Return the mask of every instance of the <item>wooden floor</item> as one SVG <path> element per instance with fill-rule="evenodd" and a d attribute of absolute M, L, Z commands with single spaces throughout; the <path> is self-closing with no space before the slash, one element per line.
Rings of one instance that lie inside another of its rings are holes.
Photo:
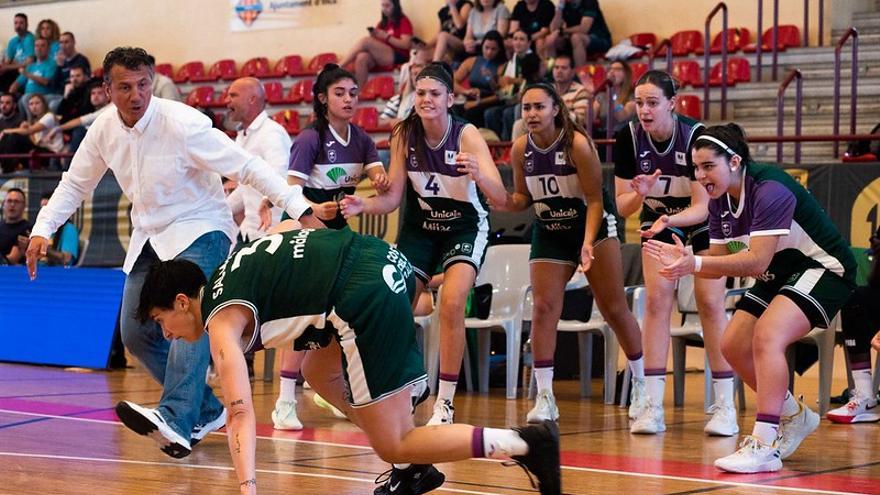
<path fill-rule="evenodd" d="M 211 434 L 186 458 L 178 461 L 162 454 L 149 439 L 137 436 L 117 422 L 112 408 L 120 398 L 155 405 L 161 388 L 139 369 L 111 372 L 86 372 L 0 363 L 0 494 L 234 494 L 237 488 L 224 434 Z M 601 404 L 600 381 L 594 381 L 595 399 L 579 399 L 577 381 L 557 381 L 557 397 L 561 412 L 563 487 L 566 494 L 712 494 L 880 493 L 880 436 L 877 424 L 833 425 L 824 419 L 818 431 L 808 438 L 780 473 L 753 475 L 724 475 L 712 467 L 712 460 L 735 450 L 736 438 L 707 438 L 701 433 L 707 417 L 702 413 L 702 373 L 688 373 L 685 408 L 671 408 L 671 390 L 667 390 L 667 433 L 654 436 L 630 435 L 625 409 Z M 334 419 L 311 402 L 312 391 L 301 391 L 299 414 L 307 428 L 301 432 L 273 432 L 270 417 L 278 387 L 277 379 L 274 383 L 256 382 L 254 390 L 258 421 L 257 465 L 260 493 L 333 494 L 371 494 L 376 476 L 388 467 L 368 447 L 364 436 L 349 422 Z M 438 465 L 448 480 L 435 494 L 523 494 L 533 492 L 522 470 L 486 459 Z M 459 393 L 456 402 L 456 421 L 499 427 L 522 423 L 528 407 L 526 400 L 506 401 L 500 388 L 487 395 Z M 798 379 L 796 388 L 813 404 L 816 387 L 815 378 Z M 750 430 L 754 417 L 754 396 L 748 396 L 749 407 L 739 424 Z M 423 405 L 417 419 L 427 420 L 429 405 Z M 842 377 L 833 389 L 838 393 L 845 385 Z"/>

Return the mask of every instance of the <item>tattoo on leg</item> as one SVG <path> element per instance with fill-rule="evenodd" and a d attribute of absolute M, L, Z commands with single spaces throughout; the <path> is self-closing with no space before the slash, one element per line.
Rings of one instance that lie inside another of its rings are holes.
<path fill-rule="evenodd" d="M 238 399 L 233 401 L 230 403 L 230 408 L 237 405 L 242 405 L 244 404 L 244 400 L 242 399 Z"/>
<path fill-rule="evenodd" d="M 219 358 L 221 361 L 224 360 L 225 357 L 223 349 L 221 348 L 219 351 Z"/>
<path fill-rule="evenodd" d="M 251 478 L 240 483 L 240 486 L 256 486 L 256 482 L 255 478 Z"/>
<path fill-rule="evenodd" d="M 236 446 L 235 447 L 235 451 L 236 453 L 240 453 L 241 451 L 241 449 L 239 437 L 238 433 L 236 433 L 235 438 L 235 442 Z"/>

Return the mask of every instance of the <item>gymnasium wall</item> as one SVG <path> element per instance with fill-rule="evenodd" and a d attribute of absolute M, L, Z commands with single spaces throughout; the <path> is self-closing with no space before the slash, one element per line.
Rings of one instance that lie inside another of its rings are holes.
<path fill-rule="evenodd" d="M 62 28 L 76 33 L 80 50 L 97 65 L 109 49 L 124 44 L 146 47 L 161 62 L 170 62 L 176 66 L 190 60 L 214 61 L 223 58 L 233 58 L 239 62 L 260 54 L 273 60 L 290 53 L 309 55 L 329 51 L 344 53 L 360 37 L 366 34 L 365 27 L 377 23 L 379 16 L 379 0 L 303 0 L 307 3 L 335 3 L 335 5 L 300 9 L 308 14 L 297 20 L 304 26 L 289 29 L 231 32 L 229 28 L 233 0 L 79 0 L 36 5 L 0 8 L 0 26 L 5 26 L 0 38 L 4 40 L 12 35 L 12 17 L 15 12 L 22 11 L 28 14 L 32 30 L 41 18 L 54 18 Z M 651 31 L 664 36 L 685 28 L 703 29 L 705 16 L 718 2 L 714 0 L 599 0 L 616 41 L 635 32 Z M 413 22 L 417 36 L 430 40 L 437 28 L 436 12 L 446 0 L 402 0 L 404 11 Z M 756 24 L 756 1 L 737 0 L 727 2 L 730 8 L 729 25 L 747 27 L 754 31 Z M 850 14 L 868 0 L 837 1 L 827 0 L 825 30 L 829 32 L 833 23 L 849 24 Z M 780 0 L 780 22 L 801 25 L 803 21 L 803 2 L 799 0 Z M 811 0 L 811 35 L 815 43 L 818 26 L 818 0 Z M 772 0 L 765 0 L 764 29 L 772 22 Z M 278 0 L 263 0 L 264 9 L 270 9 L 270 4 L 301 3 Z M 712 32 L 720 30 L 720 17 L 713 25 Z M 505 0 L 511 10 L 516 0 Z"/>

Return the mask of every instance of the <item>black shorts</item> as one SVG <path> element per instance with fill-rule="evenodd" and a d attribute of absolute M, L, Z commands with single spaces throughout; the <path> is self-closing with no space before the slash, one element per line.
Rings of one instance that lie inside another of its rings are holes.
<path fill-rule="evenodd" d="M 663 231 L 656 235 L 653 239 L 667 243 L 674 244 L 673 236 L 678 237 L 683 244 L 692 246 L 694 253 L 698 253 L 709 249 L 709 230 L 708 223 L 703 223 L 692 226 L 684 227 L 668 227 Z M 645 230 L 651 227 L 654 222 L 646 222 L 641 224 L 641 229 Z M 642 238 L 641 242 L 645 242 L 647 239 Z"/>

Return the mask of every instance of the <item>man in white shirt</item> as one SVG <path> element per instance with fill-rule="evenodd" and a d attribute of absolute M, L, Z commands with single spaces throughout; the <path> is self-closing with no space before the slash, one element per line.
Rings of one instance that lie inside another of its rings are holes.
<path fill-rule="evenodd" d="M 160 260 L 185 259 L 195 262 L 208 276 L 227 256 L 236 230 L 222 190 L 220 175 L 254 186 L 306 226 L 318 225 L 300 188 L 290 186 L 261 159 L 250 154 L 232 142 L 224 133 L 212 128 L 210 120 L 191 106 L 151 96 L 154 67 L 148 54 L 141 48 L 120 47 L 109 52 L 104 60 L 105 85 L 116 110 L 104 112 L 95 120 L 48 204 L 39 213 L 26 254 L 30 278 L 36 278 L 36 261 L 46 253 L 49 238 L 91 193 L 109 168 L 132 205 L 131 218 L 133 229 L 123 269 L 127 273 L 121 309 L 121 333 L 124 344 L 165 388 L 156 410 L 123 400 L 115 409 L 122 422 L 137 433 L 154 438 L 166 454 L 179 459 L 188 455 L 194 443 L 225 424 L 225 410 L 204 381 L 210 353 L 207 338 L 191 343 L 165 340 L 162 329 L 154 322 L 142 324 L 134 317 L 144 277 L 150 265 Z"/>

